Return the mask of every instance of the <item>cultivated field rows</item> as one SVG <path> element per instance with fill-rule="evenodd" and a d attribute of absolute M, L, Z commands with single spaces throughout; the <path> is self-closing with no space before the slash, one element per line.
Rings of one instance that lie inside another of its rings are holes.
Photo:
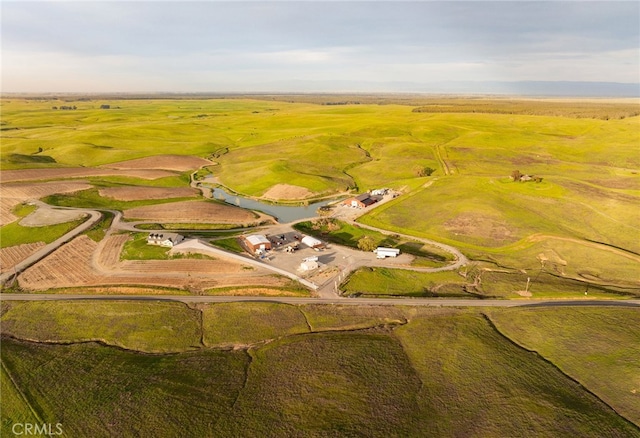
<path fill-rule="evenodd" d="M 100 245 L 86 236 L 80 236 L 28 269 L 18 277 L 20 287 L 31 290 L 42 290 L 73 287 L 119 285 L 140 285 L 179 288 L 201 292 L 207 289 L 217 287 L 250 285 L 281 286 L 284 281 L 261 270 L 246 267 L 230 260 L 189 260 L 185 259 L 154 261 L 119 261 L 119 255 L 128 236 L 124 235 L 114 235 L 105 238 Z"/>
<path fill-rule="evenodd" d="M 45 242 L 39 242 L 35 243 L 31 243 L 13 246 L 0 249 L 0 274 L 11 270 L 15 265 L 33 254 L 41 248 L 45 246 Z"/>

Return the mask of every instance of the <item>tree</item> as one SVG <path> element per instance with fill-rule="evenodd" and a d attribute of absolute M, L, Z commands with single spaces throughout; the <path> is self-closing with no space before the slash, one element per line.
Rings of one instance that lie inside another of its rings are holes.
<path fill-rule="evenodd" d="M 523 176 L 520 172 L 519 170 L 514 170 L 511 174 L 511 179 L 512 177 L 513 181 L 520 181 L 521 177 Z"/>
<path fill-rule="evenodd" d="M 375 241 L 369 236 L 363 236 L 358 240 L 358 244 L 357 245 L 360 250 L 370 252 L 376 249 L 377 246 Z"/>
<path fill-rule="evenodd" d="M 421 168 L 416 171 L 418 177 L 430 176 L 437 170 L 432 168 L 427 166 L 428 167 Z"/>

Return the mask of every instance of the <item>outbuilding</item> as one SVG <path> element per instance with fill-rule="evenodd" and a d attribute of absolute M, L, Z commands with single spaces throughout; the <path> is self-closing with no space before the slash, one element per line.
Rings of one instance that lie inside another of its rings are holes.
<path fill-rule="evenodd" d="M 304 260 L 300 265 L 300 270 L 305 272 L 310 271 L 317 269 L 318 269 L 319 266 L 317 261 L 311 260 Z"/>
<path fill-rule="evenodd" d="M 184 237 L 182 235 L 175 233 L 150 233 L 147 239 L 147 243 L 151 245 L 156 245 L 170 248 L 176 245 L 184 240 Z"/>
<path fill-rule="evenodd" d="M 396 248 L 377 247 L 374 251 L 374 252 L 377 256 L 377 258 L 382 259 L 388 257 L 396 257 L 400 254 L 400 250 Z"/>
<path fill-rule="evenodd" d="M 306 236 L 302 238 L 301 242 L 310 248 L 317 249 L 323 248 L 325 246 L 323 242 L 311 236 Z"/>
<path fill-rule="evenodd" d="M 346 205 L 355 208 L 365 208 L 371 205 L 376 203 L 380 199 L 373 197 L 368 193 L 364 193 L 355 197 L 347 199 L 348 200 L 343 201 L 343 205 Z"/>
<path fill-rule="evenodd" d="M 272 244 L 266 236 L 259 234 L 254 234 L 250 235 L 243 236 L 243 239 L 247 247 L 251 252 L 255 253 L 261 250 L 269 250 L 272 248 Z"/>

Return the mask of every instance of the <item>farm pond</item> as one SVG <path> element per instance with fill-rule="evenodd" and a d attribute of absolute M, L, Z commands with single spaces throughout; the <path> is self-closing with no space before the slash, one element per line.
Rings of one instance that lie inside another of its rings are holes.
<path fill-rule="evenodd" d="M 263 202 L 231 194 L 220 188 L 214 188 L 212 191 L 213 198 L 225 201 L 227 203 L 247 209 L 260 211 L 273 216 L 281 223 L 289 223 L 299 220 L 312 218 L 318 215 L 316 210 L 321 207 L 325 206 L 336 201 L 338 199 L 331 199 L 302 206 L 287 206 Z"/>

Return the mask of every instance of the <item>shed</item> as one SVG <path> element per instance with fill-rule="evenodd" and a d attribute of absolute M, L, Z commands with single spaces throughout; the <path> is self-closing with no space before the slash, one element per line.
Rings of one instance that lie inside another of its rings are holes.
<path fill-rule="evenodd" d="M 301 262 L 299 270 L 304 271 L 309 271 L 313 270 L 318 269 L 319 266 L 317 261 L 309 260 Z"/>
<path fill-rule="evenodd" d="M 259 234 L 253 234 L 249 235 L 243 236 L 244 241 L 249 250 L 255 253 L 256 251 L 261 250 L 270 250 L 272 246 L 270 241 L 268 240 L 266 236 Z"/>
<path fill-rule="evenodd" d="M 310 236 L 306 236 L 302 238 L 301 242 L 311 248 L 320 248 L 324 247 L 324 243 L 317 239 L 313 237 Z"/>
<path fill-rule="evenodd" d="M 400 250 L 396 248 L 377 247 L 375 251 L 373 252 L 377 254 L 377 258 L 396 257 L 400 254 Z"/>

